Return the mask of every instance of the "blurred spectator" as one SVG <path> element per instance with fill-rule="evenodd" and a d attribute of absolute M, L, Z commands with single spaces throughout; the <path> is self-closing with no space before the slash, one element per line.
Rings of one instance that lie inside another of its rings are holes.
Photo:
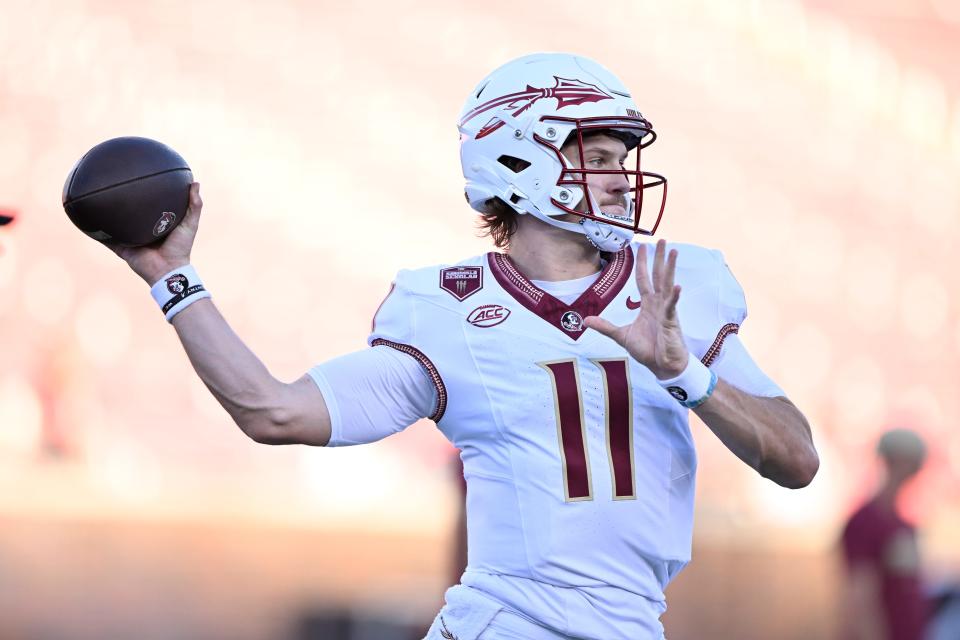
<path fill-rule="evenodd" d="M 885 433 L 879 441 L 877 449 L 885 470 L 885 476 L 878 492 L 852 514 L 842 533 L 842 546 L 847 567 L 846 604 L 842 625 L 845 640 L 922 640 L 928 615 L 928 604 L 923 595 L 920 578 L 920 557 L 915 527 L 903 519 L 897 508 L 897 499 L 905 484 L 913 478 L 923 465 L 926 455 L 926 445 L 916 432 L 906 429 L 895 429 Z"/>

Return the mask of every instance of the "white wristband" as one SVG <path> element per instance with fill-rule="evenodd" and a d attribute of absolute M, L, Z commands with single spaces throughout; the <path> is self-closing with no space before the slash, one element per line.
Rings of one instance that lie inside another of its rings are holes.
<path fill-rule="evenodd" d="M 672 396 L 684 406 L 688 408 L 695 408 L 707 400 L 713 392 L 716 386 L 719 377 L 691 353 L 688 356 L 688 364 L 682 373 L 676 377 L 657 381 Z"/>
<path fill-rule="evenodd" d="M 193 303 L 204 298 L 210 298 L 211 294 L 205 289 L 194 268 L 189 264 L 169 272 L 158 280 L 151 288 L 151 294 L 164 313 L 167 321 L 171 322 L 175 315 Z"/>

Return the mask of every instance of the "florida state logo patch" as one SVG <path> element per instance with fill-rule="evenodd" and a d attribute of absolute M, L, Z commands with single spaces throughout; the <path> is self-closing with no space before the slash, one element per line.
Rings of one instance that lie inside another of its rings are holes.
<path fill-rule="evenodd" d="M 483 288 L 483 268 L 479 266 L 461 266 L 442 269 L 440 273 L 440 288 L 448 292 L 458 300 L 462 301 Z"/>
<path fill-rule="evenodd" d="M 583 331 L 583 320 L 579 313 L 575 311 L 567 311 L 562 316 L 560 322 L 561 325 L 565 330 L 573 332 L 579 332 Z"/>

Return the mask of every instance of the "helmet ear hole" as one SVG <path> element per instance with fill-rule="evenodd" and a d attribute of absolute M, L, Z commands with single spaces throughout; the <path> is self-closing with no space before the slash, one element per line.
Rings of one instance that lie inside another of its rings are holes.
<path fill-rule="evenodd" d="M 531 165 L 531 163 L 523 159 L 504 154 L 498 158 L 498 162 L 509 169 L 514 173 L 520 173 Z"/>

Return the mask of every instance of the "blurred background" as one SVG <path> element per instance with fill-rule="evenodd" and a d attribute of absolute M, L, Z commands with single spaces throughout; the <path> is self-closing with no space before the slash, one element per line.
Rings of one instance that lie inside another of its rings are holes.
<path fill-rule="evenodd" d="M 933 583 L 960 574 L 960 433 L 955 389 L 960 367 L 958 170 L 960 163 L 960 6 L 953 0 L 847 0 L 534 2 L 413 0 L 342 2 L 0 0 L 0 208 L 19 214 L 0 240 L 0 639 L 110 638 L 330 638 L 353 617 L 352 638 L 407 638 L 392 627 L 428 625 L 449 585 L 459 496 L 452 451 L 430 422 L 370 447 L 335 450 L 257 445 L 243 436 L 200 383 L 143 283 L 114 255 L 73 228 L 60 207 L 61 183 L 87 148 L 107 138 L 134 134 L 160 139 L 184 155 L 202 186 L 205 208 L 193 261 L 227 319 L 277 376 L 292 381 L 317 362 L 364 346 L 370 320 L 397 269 L 462 259 L 489 250 L 462 195 L 456 119 L 465 96 L 486 73 L 512 57 L 539 50 L 571 50 L 595 58 L 620 76 L 660 135 L 644 163 L 671 180 L 661 237 L 721 248 L 746 292 L 751 315 L 740 333 L 754 356 L 810 418 L 823 463 L 812 486 L 792 493 L 760 478 L 735 459 L 702 424 L 694 424 L 701 459 L 693 562 L 668 590 L 670 638 L 830 638 L 840 617 L 837 539 L 844 516 L 876 483 L 873 441 L 888 426 L 912 426 L 933 444 L 930 463 L 904 499 L 904 510 L 921 523 L 925 573 Z"/>

